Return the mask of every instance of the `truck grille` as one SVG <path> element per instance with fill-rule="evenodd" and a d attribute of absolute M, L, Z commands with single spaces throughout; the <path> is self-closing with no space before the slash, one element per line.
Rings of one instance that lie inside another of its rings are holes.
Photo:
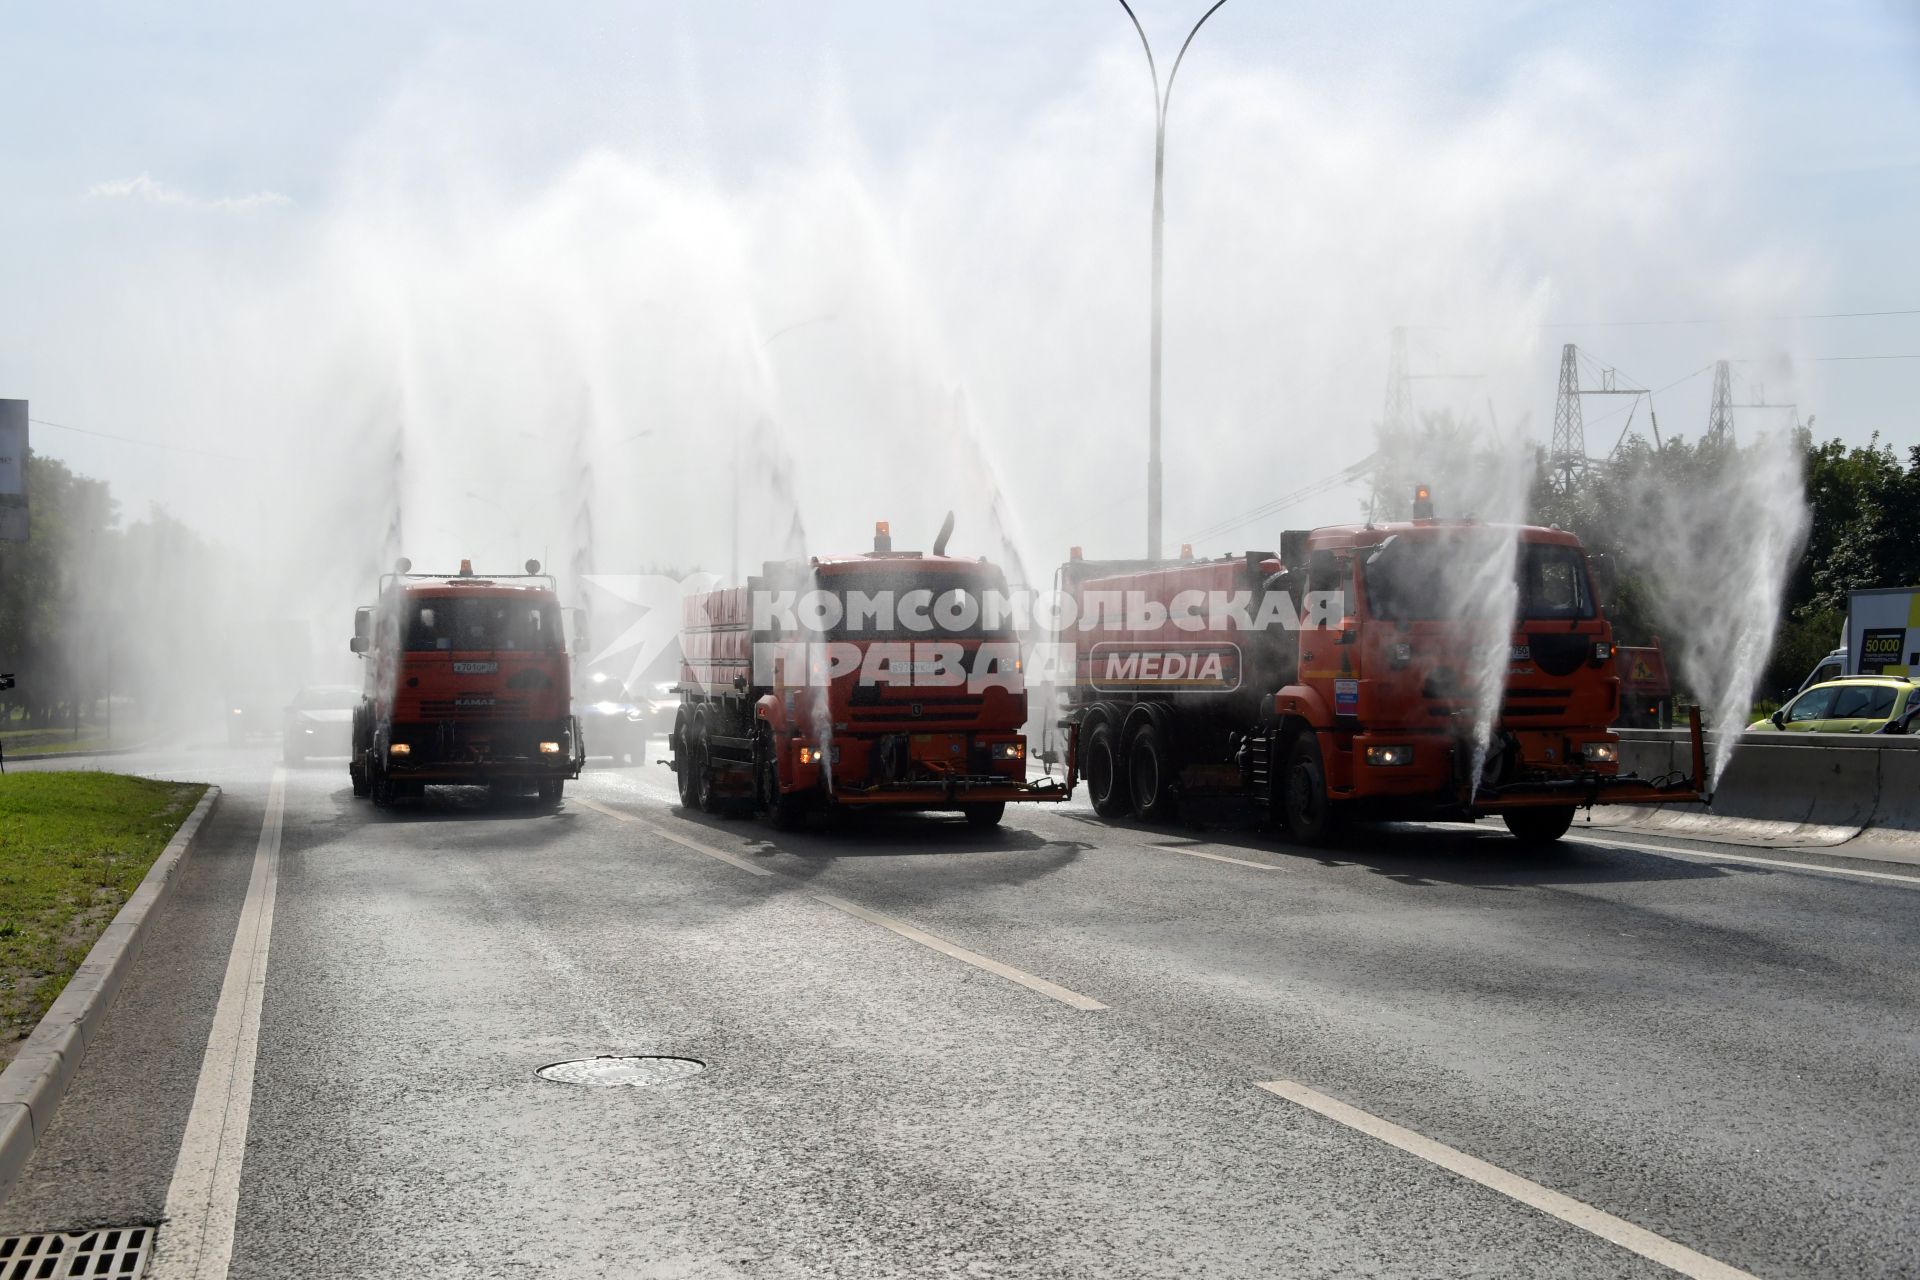
<path fill-rule="evenodd" d="M 528 700 L 523 697 L 503 695 L 468 695 L 451 699 L 423 699 L 420 703 L 420 716 L 425 719 L 469 719 L 524 718 L 528 711 Z"/>

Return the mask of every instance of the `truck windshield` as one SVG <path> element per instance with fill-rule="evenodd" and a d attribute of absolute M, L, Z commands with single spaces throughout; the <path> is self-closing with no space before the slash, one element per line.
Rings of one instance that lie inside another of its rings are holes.
<path fill-rule="evenodd" d="M 556 651 L 563 648 L 558 608 L 550 602 L 464 597 L 430 597 L 408 602 L 405 609 L 407 651 Z"/>
<path fill-rule="evenodd" d="M 1470 566 L 1502 551 L 1483 531 L 1470 534 L 1416 536 L 1398 535 L 1365 559 L 1365 588 L 1370 616 L 1386 620 L 1435 620 L 1463 616 L 1470 604 L 1456 597 L 1472 587 Z M 1578 547 L 1545 543 L 1522 543 L 1517 550 L 1516 578 L 1519 618 L 1528 620 L 1589 619 L 1596 615 L 1583 552 Z"/>

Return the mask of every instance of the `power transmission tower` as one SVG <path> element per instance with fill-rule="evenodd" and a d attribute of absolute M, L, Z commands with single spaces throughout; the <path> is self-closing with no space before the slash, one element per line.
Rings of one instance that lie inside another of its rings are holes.
<path fill-rule="evenodd" d="M 1408 448 L 1407 436 L 1414 424 L 1405 326 L 1395 326 L 1390 333 L 1389 363 L 1382 419 L 1379 428 L 1383 449 L 1391 441 L 1393 451 Z M 1383 466 L 1374 470 L 1366 510 L 1369 523 L 1392 505 L 1387 489 L 1398 482 L 1391 467 Z"/>
<path fill-rule="evenodd" d="M 1730 361 L 1722 359 L 1716 362 L 1711 407 L 1706 436 L 1707 440 L 1722 444 L 1731 442 L 1734 434 L 1730 379 Z"/>
<path fill-rule="evenodd" d="M 1550 471 L 1563 491 L 1571 489 L 1577 480 L 1585 475 L 1587 466 L 1576 344 L 1568 343 L 1563 346 L 1549 464 Z"/>
<path fill-rule="evenodd" d="M 1409 381 L 1406 331 L 1404 326 L 1395 326 L 1391 332 L 1388 375 L 1382 424 L 1387 431 L 1396 432 L 1411 427 L 1413 416 Z"/>

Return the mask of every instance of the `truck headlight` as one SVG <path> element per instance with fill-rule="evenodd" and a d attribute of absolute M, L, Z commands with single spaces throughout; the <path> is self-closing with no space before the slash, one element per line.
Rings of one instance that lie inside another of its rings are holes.
<path fill-rule="evenodd" d="M 1590 742 L 1583 746 L 1582 753 L 1585 760 L 1592 763 L 1617 763 L 1618 757 L 1617 743 Z"/>
<path fill-rule="evenodd" d="M 836 745 L 830 749 L 816 746 L 802 745 L 799 751 L 799 761 L 802 765 L 826 763 L 830 759 L 837 764 L 840 758 L 840 748 Z"/>
<path fill-rule="evenodd" d="M 389 754 L 395 756 L 409 756 L 411 749 L 410 744 L 403 742 L 390 743 L 389 750 Z"/>
<path fill-rule="evenodd" d="M 1364 753 L 1365 763 L 1370 766 L 1404 766 L 1413 763 L 1414 750 L 1411 744 L 1395 744 L 1382 746 L 1368 746 Z"/>
<path fill-rule="evenodd" d="M 542 741 L 538 743 L 538 751 L 542 754 L 559 754 L 562 748 L 561 743 L 554 741 Z"/>
<path fill-rule="evenodd" d="M 1016 761 L 1023 760 L 1025 755 L 1025 745 L 1023 741 L 993 743 L 991 747 L 991 759 L 997 761 Z"/>

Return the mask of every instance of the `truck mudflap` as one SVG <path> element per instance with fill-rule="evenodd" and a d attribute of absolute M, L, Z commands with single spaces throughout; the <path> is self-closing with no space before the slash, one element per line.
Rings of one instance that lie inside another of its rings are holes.
<path fill-rule="evenodd" d="M 1711 793 L 1706 787 L 1706 765 L 1700 708 L 1691 707 L 1689 718 L 1691 776 L 1642 779 L 1636 776 L 1590 775 L 1563 779 L 1518 781 L 1501 785 L 1483 786 L 1469 798 L 1462 798 L 1475 813 L 1492 814 L 1531 807 L 1615 805 L 1640 805 L 1711 802 Z"/>

